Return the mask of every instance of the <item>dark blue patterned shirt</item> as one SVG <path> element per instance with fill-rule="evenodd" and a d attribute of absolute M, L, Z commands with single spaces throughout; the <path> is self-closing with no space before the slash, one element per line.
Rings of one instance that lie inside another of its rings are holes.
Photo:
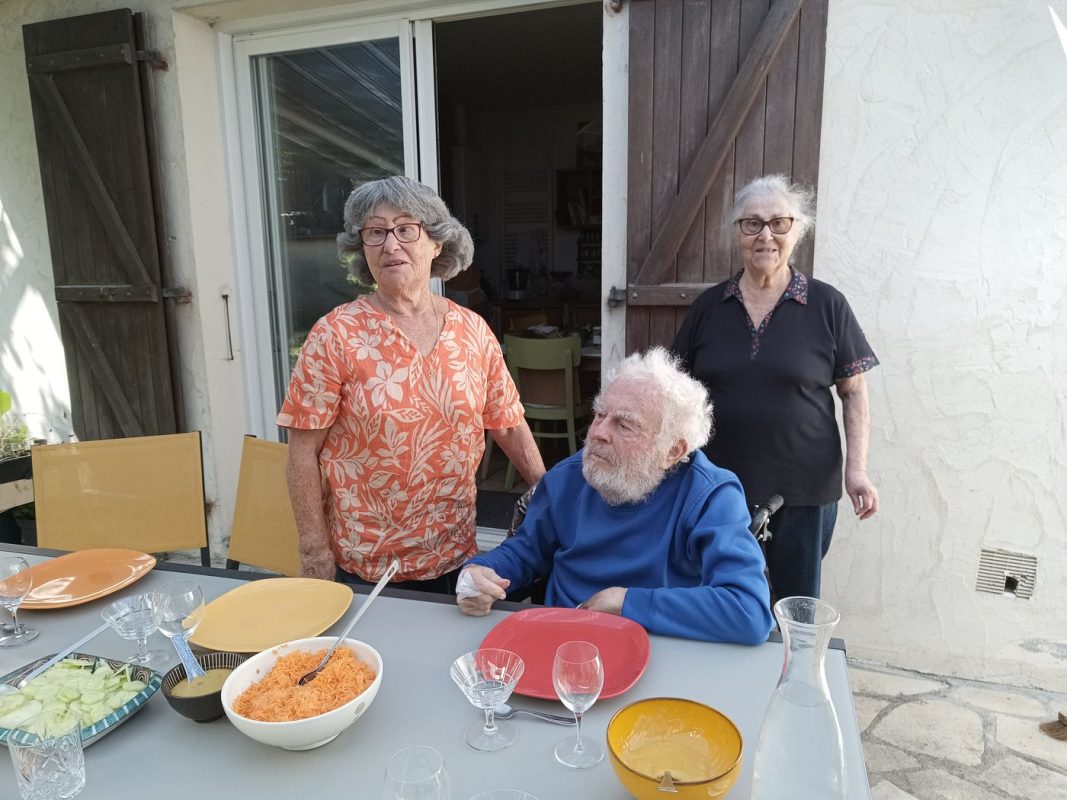
<path fill-rule="evenodd" d="M 839 500 L 842 492 L 842 450 L 831 389 L 836 381 L 867 371 L 879 363 L 843 295 L 828 284 L 794 271 L 789 285 L 757 329 L 743 306 L 737 275 L 707 290 L 694 302 L 672 346 L 690 372 L 707 386 L 715 406 L 716 433 L 704 452 L 716 464 L 737 473 L 751 503 L 761 502 L 777 492 L 791 505 L 821 505 Z"/>

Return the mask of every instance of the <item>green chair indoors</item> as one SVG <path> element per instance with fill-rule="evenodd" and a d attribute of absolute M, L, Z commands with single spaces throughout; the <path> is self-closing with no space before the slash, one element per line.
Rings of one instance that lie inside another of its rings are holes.
<path fill-rule="evenodd" d="M 591 403 L 582 401 L 576 369 L 581 359 L 581 340 L 577 334 L 560 338 L 538 339 L 505 334 L 504 339 L 505 360 L 519 392 L 526 416 L 535 440 L 552 439 L 568 439 L 570 454 L 578 452 L 578 421 L 589 415 Z M 510 490 L 515 482 L 515 467 L 509 460 L 503 489 Z"/>

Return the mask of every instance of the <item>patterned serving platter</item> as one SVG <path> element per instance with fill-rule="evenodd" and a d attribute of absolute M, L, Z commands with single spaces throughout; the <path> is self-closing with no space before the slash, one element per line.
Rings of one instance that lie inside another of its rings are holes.
<path fill-rule="evenodd" d="M 115 709 L 103 718 L 81 729 L 82 746 L 88 746 L 112 731 L 136 713 L 160 687 L 163 677 L 157 672 L 146 667 L 131 663 L 131 679 L 146 683 L 146 687 L 121 707 Z M 49 660 L 53 656 L 45 656 L 0 678 L 0 682 L 16 686 L 24 676 Z M 123 669 L 129 662 L 101 657 L 80 652 L 71 654 L 66 657 L 105 663 L 115 670 Z M 7 745 L 8 738 L 13 736 L 16 742 L 31 741 L 35 739 L 34 735 L 23 731 L 0 727 L 0 743 Z"/>

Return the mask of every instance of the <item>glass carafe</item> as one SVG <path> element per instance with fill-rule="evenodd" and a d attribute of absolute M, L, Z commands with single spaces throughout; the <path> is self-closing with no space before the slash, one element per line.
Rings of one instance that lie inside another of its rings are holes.
<path fill-rule="evenodd" d="M 825 676 L 825 659 L 831 634 L 840 619 L 839 613 L 825 601 L 807 597 L 788 597 L 777 602 L 774 607 L 785 647 L 782 673 L 763 719 L 754 755 L 752 800 L 846 800 L 845 769 L 841 731 Z"/>

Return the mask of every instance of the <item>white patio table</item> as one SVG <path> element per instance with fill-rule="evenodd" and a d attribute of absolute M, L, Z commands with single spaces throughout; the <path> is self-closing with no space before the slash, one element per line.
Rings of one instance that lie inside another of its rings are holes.
<path fill-rule="evenodd" d="M 517 743 L 500 753 L 477 753 L 463 742 L 463 729 L 482 713 L 470 706 L 448 675 L 452 659 L 478 646 L 487 632 L 507 614 L 524 606 L 506 603 L 483 619 L 463 616 L 452 599 L 388 589 L 351 634 L 376 646 L 385 661 L 383 683 L 377 698 L 363 717 L 331 743 L 311 751 L 291 752 L 259 744 L 238 733 L 226 718 L 199 725 L 175 713 L 159 691 L 134 717 L 86 749 L 87 785 L 81 797 L 91 800 L 258 798 L 376 800 L 381 796 L 385 764 L 391 753 L 409 744 L 431 744 L 443 753 L 451 779 L 453 800 L 463 800 L 490 788 L 522 788 L 542 800 L 580 798 L 623 800 L 629 796 L 617 781 L 607 758 L 595 768 L 575 772 L 554 762 L 554 743 L 574 730 L 519 716 L 512 721 L 520 727 Z M 649 668 L 633 688 L 617 697 L 598 701 L 583 719 L 583 734 L 603 740 L 611 714 L 631 701 L 646 697 L 675 696 L 697 700 L 722 710 L 739 726 L 745 741 L 744 768 L 728 798 L 739 800 L 750 797 L 752 755 L 761 720 L 781 669 L 783 646 L 775 640 L 757 647 L 712 644 L 652 635 Z M 118 597 L 143 592 L 180 577 L 196 577 L 209 601 L 258 574 L 161 563 L 147 577 L 106 598 L 67 609 L 21 612 L 19 618 L 42 632 L 35 641 L 15 648 L 0 648 L 0 676 L 69 645 L 100 623 L 99 610 Z M 827 658 L 828 679 L 844 736 L 850 800 L 871 798 L 842 646 L 837 641 Z M 129 653 L 132 645 L 108 630 L 82 649 L 102 656 L 117 657 Z M 17 797 L 11 763 L 6 755 L 0 756 L 0 797 Z M 22 553 L 33 564 L 56 553 L 17 545 L 0 545 L 0 555 Z M 561 704 L 514 695 L 511 704 L 566 714 Z M 338 633 L 359 604 L 355 604 L 330 631 Z M 160 634 L 153 635 L 153 647 L 170 646 Z"/>

